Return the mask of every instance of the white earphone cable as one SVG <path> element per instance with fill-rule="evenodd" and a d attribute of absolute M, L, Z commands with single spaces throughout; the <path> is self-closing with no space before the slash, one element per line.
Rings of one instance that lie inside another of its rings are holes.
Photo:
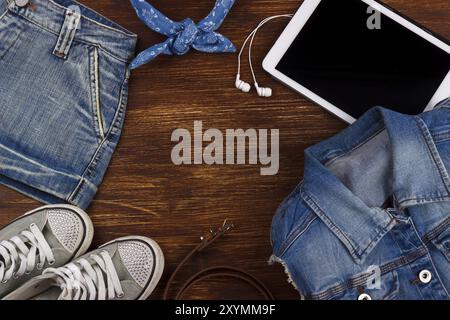
<path fill-rule="evenodd" d="M 262 20 L 254 30 L 248 35 L 243 44 L 240 50 L 238 57 L 238 74 L 240 74 L 241 66 L 241 57 L 244 50 L 247 44 L 250 39 L 255 33 L 256 29 L 257 31 L 259 27 L 266 23 L 266 21 L 270 18 L 266 18 L 266 19 Z"/>
<path fill-rule="evenodd" d="M 285 14 L 283 15 L 279 15 L 267 18 L 261 22 L 258 26 L 254 31 L 250 41 L 249 48 L 249 52 L 248 59 L 250 68 L 254 82 L 255 83 L 257 83 L 257 81 L 252 62 L 252 49 L 253 43 L 257 33 L 261 27 L 270 21 L 276 19 L 285 17 L 286 18 L 291 18 L 294 16 L 291 14 Z"/>
<path fill-rule="evenodd" d="M 291 14 L 283 14 L 281 15 L 277 15 L 266 18 L 260 22 L 256 28 L 248 35 L 243 44 L 240 50 L 238 57 L 238 75 L 240 74 L 241 68 L 241 57 L 244 50 L 249 40 L 251 39 L 250 45 L 249 48 L 249 61 L 250 67 L 255 84 L 257 82 L 252 63 L 251 54 L 251 50 L 253 43 L 255 37 L 260 28 L 270 21 L 276 19 L 284 17 L 287 18 L 291 18 L 294 16 Z"/>

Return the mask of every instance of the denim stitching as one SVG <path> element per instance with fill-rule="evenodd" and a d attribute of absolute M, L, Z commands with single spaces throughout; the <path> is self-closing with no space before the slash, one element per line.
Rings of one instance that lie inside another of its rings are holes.
<path fill-rule="evenodd" d="M 356 260 L 360 261 L 361 259 L 356 249 L 353 244 L 344 232 L 343 232 L 328 218 L 321 207 L 314 201 L 312 197 L 303 190 L 301 190 L 302 197 L 310 206 L 315 212 L 320 212 L 320 217 L 328 227 L 336 233 L 338 237 L 343 243 L 347 245 L 351 254 Z"/>
<path fill-rule="evenodd" d="M 129 36 L 137 38 L 138 36 L 135 34 L 131 33 L 131 31 L 127 31 L 127 32 L 123 31 L 123 30 L 112 27 L 106 25 L 91 19 L 91 18 L 84 16 L 82 16 L 82 17 L 92 23 L 96 24 L 101 27 L 103 27 L 109 30 L 120 33 L 123 35 Z M 78 5 L 83 8 L 88 9 L 95 13 L 99 16 L 106 20 L 110 20 L 109 19 L 95 11 L 78 2 L 79 1 L 72 0 Z M 67 10 L 67 8 L 60 5 L 52 0 L 49 0 L 52 4 L 63 10 Z M 115 23 L 113 22 L 111 21 L 111 23 Z"/>
<path fill-rule="evenodd" d="M 358 143 L 354 146 L 351 148 L 347 150 L 344 149 L 335 151 L 334 153 L 329 156 L 327 156 L 327 159 L 323 161 L 320 161 L 325 163 L 325 167 L 331 164 L 340 158 L 346 156 L 347 154 L 352 152 L 360 148 L 365 144 L 372 140 L 373 139 L 386 129 L 384 127 L 380 127 L 382 128 L 377 129 L 374 133 L 367 138 Z"/>
<path fill-rule="evenodd" d="M 130 71 L 131 70 L 127 69 L 124 82 L 123 83 L 121 89 L 120 95 L 119 106 L 118 111 L 114 120 L 113 119 L 113 124 L 109 130 L 108 135 L 116 135 L 119 130 L 119 128 L 124 119 L 125 111 L 126 106 L 128 101 L 128 84 L 130 75 Z"/>
<path fill-rule="evenodd" d="M 132 59 L 124 59 L 119 57 L 112 53 L 101 45 L 100 44 L 75 38 L 73 42 L 80 43 L 91 46 L 96 46 L 106 54 L 118 61 L 125 63 L 129 63 Z M 35 21 L 19 12 L 12 12 L 14 13 L 18 16 L 26 20 L 33 25 L 41 30 L 45 31 L 52 34 L 56 36 L 59 36 L 59 34 Z"/>
<path fill-rule="evenodd" d="M 440 174 L 442 179 L 449 196 L 450 194 L 450 179 L 449 175 L 437 150 L 432 137 L 425 123 L 421 118 L 416 116 L 415 118 L 418 125 L 427 144 L 429 150 Z"/>
<path fill-rule="evenodd" d="M 366 283 L 369 278 L 370 278 L 371 274 L 366 274 L 353 278 L 341 284 L 334 286 L 327 290 L 317 294 L 313 294 L 308 296 L 309 299 L 316 300 L 324 300 L 329 299 L 334 296 L 341 294 L 350 289 L 356 288 Z M 427 254 L 426 249 L 422 247 L 412 253 L 402 257 L 381 267 L 381 275 L 387 274 L 390 272 L 395 271 L 395 269 L 405 266 L 413 262 Z"/>
<path fill-rule="evenodd" d="M 428 258 L 430 262 L 434 269 L 434 272 L 437 277 L 438 281 L 439 279 L 440 284 L 447 295 L 447 297 L 450 297 L 449 293 L 443 283 L 435 264 L 433 260 L 429 251 L 424 242 L 424 239 L 421 239 L 419 236 L 419 238 L 423 245 L 426 249 Z M 411 223 L 412 227 L 417 235 L 419 234 L 414 223 Z M 432 240 L 435 238 L 429 237 L 428 238 Z M 447 224 L 445 220 L 443 223 L 443 224 Z M 438 228 L 440 227 L 442 226 L 438 226 Z M 434 230 L 430 231 L 433 232 Z"/>
<path fill-rule="evenodd" d="M 100 145 L 97 149 L 93 156 L 91 161 L 86 168 L 79 183 L 72 193 L 68 198 L 75 202 L 79 201 L 79 191 L 83 188 L 85 183 L 84 179 L 91 177 L 97 166 L 98 162 L 109 145 L 111 141 L 110 140 L 116 133 L 122 121 L 124 112 L 124 105 L 128 99 L 125 99 L 127 90 L 126 89 L 129 77 L 129 71 L 128 69 L 125 78 L 122 84 L 121 95 L 119 102 L 119 105 L 117 109 L 116 114 L 113 120 L 113 124 Z M 116 128 L 116 130 L 113 129 Z"/>
<path fill-rule="evenodd" d="M 439 144 L 447 141 L 450 140 L 450 136 L 447 137 L 442 139 L 440 138 L 435 140 L 436 144 Z"/>
<path fill-rule="evenodd" d="M 90 68 L 90 84 L 91 94 L 92 112 L 94 124 L 94 131 L 98 136 L 99 144 L 103 140 L 105 136 L 104 129 L 104 124 L 102 115 L 101 110 L 100 100 L 99 79 L 98 53 L 97 47 L 89 48 Z"/>
<path fill-rule="evenodd" d="M 3 17 L 4 19 L 9 11 L 8 8 L 4 13 L 0 15 L 0 23 L 3 19 Z"/>
<path fill-rule="evenodd" d="M 450 130 L 443 132 L 432 132 L 430 131 L 431 136 L 432 136 L 435 142 L 440 142 L 450 139 Z"/>
<path fill-rule="evenodd" d="M 359 256 L 364 257 L 367 252 L 370 252 L 380 239 L 384 237 L 384 236 L 396 223 L 395 219 L 391 218 L 390 222 L 384 227 L 375 229 L 375 233 L 378 235 L 372 239 L 366 247 L 361 253 Z"/>
<path fill-rule="evenodd" d="M 284 245 L 280 248 L 281 253 L 278 257 L 283 257 L 284 255 L 288 250 L 302 235 L 308 231 L 313 222 L 317 220 L 319 218 L 313 214 L 309 214 L 308 218 L 305 221 L 305 222 L 300 225 L 293 231 L 292 235 L 287 238 Z"/>
<path fill-rule="evenodd" d="M 97 82 L 95 74 L 96 72 L 95 68 L 96 68 L 94 61 L 95 57 L 94 58 L 95 53 L 93 48 L 88 48 L 89 52 L 89 77 L 91 101 L 91 106 L 92 123 L 94 132 L 97 137 L 99 145 L 104 138 L 104 135 L 100 129 L 100 125 L 98 112 L 97 107 L 97 99 L 98 101 L 96 86 L 97 88 Z"/>
<path fill-rule="evenodd" d="M 425 235 L 422 240 L 423 242 L 423 246 L 417 250 L 405 256 L 399 258 L 380 267 L 382 276 L 383 275 L 392 271 L 396 269 L 407 265 L 428 254 L 428 250 L 426 249 L 426 245 L 428 244 L 438 236 L 446 229 L 449 227 L 450 223 L 450 217 L 443 222 L 438 226 Z M 315 294 L 309 295 L 308 298 L 313 299 L 320 299 L 318 300 L 328 299 L 334 296 L 342 293 L 346 290 L 350 289 L 355 288 L 361 284 L 366 282 L 370 275 L 362 275 L 351 279 L 347 281 L 342 284 L 336 285 L 325 291 Z"/>
<path fill-rule="evenodd" d="M 448 217 L 437 227 L 425 235 L 424 240 L 425 243 L 429 243 L 430 242 L 440 235 L 443 232 L 450 227 L 450 217 Z"/>
<path fill-rule="evenodd" d="M 409 205 L 410 202 L 413 202 L 415 204 L 424 204 L 429 202 L 446 201 L 450 200 L 450 195 L 435 195 L 437 196 L 431 195 L 433 196 L 427 196 L 419 198 L 420 197 L 414 197 L 403 200 L 399 202 L 400 208 L 404 208 L 404 207 Z"/>
<path fill-rule="evenodd" d="M 102 115 L 100 96 L 100 86 L 99 71 L 100 73 L 99 66 L 99 59 L 98 48 L 94 46 L 94 69 L 95 89 L 96 101 L 95 101 L 97 121 L 98 121 L 99 129 L 102 138 L 104 138 L 104 120 Z"/>
<path fill-rule="evenodd" d="M 53 54 L 60 58 L 67 59 L 68 54 L 73 42 L 80 19 L 80 16 L 73 13 L 68 10 L 66 10 L 63 24 L 59 33 L 57 43 L 53 51 Z"/>

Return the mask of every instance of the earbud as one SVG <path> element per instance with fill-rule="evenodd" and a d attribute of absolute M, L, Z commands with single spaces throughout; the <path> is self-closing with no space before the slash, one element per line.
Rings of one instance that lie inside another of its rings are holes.
<path fill-rule="evenodd" d="M 250 91 L 251 87 L 252 86 L 248 83 L 240 79 L 240 74 L 237 74 L 236 79 L 235 85 L 237 89 L 241 90 L 243 92 L 248 93 Z"/>
<path fill-rule="evenodd" d="M 260 97 L 271 97 L 272 95 L 272 89 L 267 87 L 259 87 L 258 83 L 255 83 L 255 87 L 257 92 Z"/>
<path fill-rule="evenodd" d="M 261 21 L 255 29 L 248 35 L 243 44 L 239 53 L 238 58 L 238 69 L 235 84 L 236 88 L 246 93 L 251 90 L 251 85 L 248 83 L 240 79 L 241 63 L 241 56 L 248 42 L 250 41 L 249 48 L 248 57 L 250 69 L 253 77 L 254 83 L 257 93 L 261 97 L 271 97 L 273 93 L 271 88 L 265 87 L 259 87 L 253 67 L 252 58 L 252 46 L 256 35 L 259 29 L 268 22 L 275 19 L 282 18 L 291 18 L 294 16 L 291 14 L 283 14 L 269 17 Z"/>

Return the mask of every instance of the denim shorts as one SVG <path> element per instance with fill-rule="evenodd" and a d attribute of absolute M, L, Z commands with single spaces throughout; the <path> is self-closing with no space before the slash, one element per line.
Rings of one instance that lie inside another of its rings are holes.
<path fill-rule="evenodd" d="M 32 0 L 28 6 L 20 6 L 21 0 L 0 0 L 0 183 L 46 203 L 69 203 L 85 209 L 94 197 L 103 178 L 119 139 L 124 119 L 128 92 L 129 62 L 133 59 L 137 36 L 79 3 L 71 0 Z"/>

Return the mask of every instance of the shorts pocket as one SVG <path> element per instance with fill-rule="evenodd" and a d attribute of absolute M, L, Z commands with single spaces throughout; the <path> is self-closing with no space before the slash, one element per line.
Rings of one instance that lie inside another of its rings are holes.
<path fill-rule="evenodd" d="M 122 103 L 126 98 L 128 92 L 127 89 L 128 74 L 126 64 L 117 60 L 99 47 L 95 46 L 89 46 L 89 75 L 90 85 L 91 107 L 95 132 L 100 140 L 107 138 L 118 117 Z"/>
<path fill-rule="evenodd" d="M 21 24 L 21 19 L 17 19 L 9 10 L 1 13 L 0 16 L 0 60 L 17 44 L 20 39 L 23 29 L 22 22 Z"/>
<path fill-rule="evenodd" d="M 97 47 L 89 47 L 89 63 L 90 79 L 91 99 L 92 111 L 94 122 L 94 126 L 96 133 L 100 139 L 104 139 L 105 135 L 105 126 L 102 112 L 100 102 L 100 91 L 99 68 L 99 56 Z"/>

